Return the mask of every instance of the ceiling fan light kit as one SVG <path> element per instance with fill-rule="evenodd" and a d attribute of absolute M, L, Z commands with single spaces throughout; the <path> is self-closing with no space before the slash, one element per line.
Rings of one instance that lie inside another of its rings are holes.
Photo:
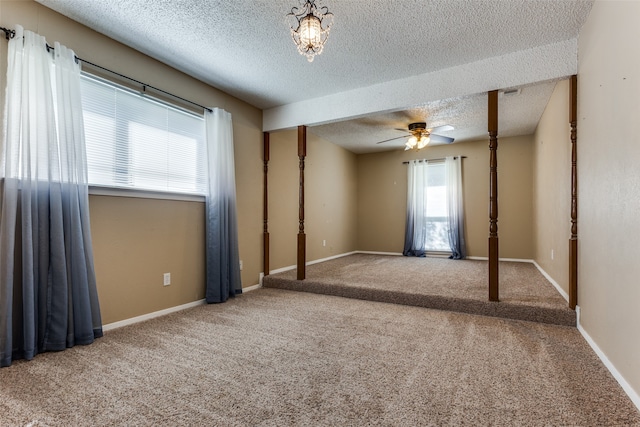
<path fill-rule="evenodd" d="M 410 137 L 405 145 L 405 151 L 411 150 L 412 149 L 419 150 L 425 147 L 429 144 L 430 140 L 430 136 L 424 136 L 424 135 L 419 137 L 415 136 Z"/>
<path fill-rule="evenodd" d="M 320 7 L 316 6 L 315 0 L 301 0 L 301 6 L 292 8 L 290 13 L 286 15 L 291 21 L 291 36 L 300 54 L 306 56 L 309 63 L 314 60 L 315 55 L 320 55 L 328 38 L 333 20 L 333 14 L 329 12 L 326 6 Z"/>
<path fill-rule="evenodd" d="M 426 128 L 426 122 L 416 122 L 408 124 L 408 133 L 411 135 L 405 144 L 405 151 L 412 150 L 421 150 L 431 143 L 448 144 L 454 142 L 454 138 L 436 134 L 432 132 L 450 131 L 455 129 L 450 125 L 443 125 L 430 128 Z M 401 138 L 405 138 L 405 136 L 400 136 L 375 143 L 378 144 L 396 140 Z M 402 129 L 397 128 L 396 130 L 407 132 Z"/>
<path fill-rule="evenodd" d="M 405 144 L 405 151 L 412 150 L 412 149 L 417 151 L 426 147 L 432 140 L 432 131 L 444 131 L 453 130 L 453 127 L 449 125 L 438 126 L 433 128 L 427 129 L 426 126 L 426 122 L 416 122 L 408 125 L 408 130 L 412 135 Z M 433 136 L 438 142 L 449 143 L 454 142 L 453 138 L 433 134 Z"/>

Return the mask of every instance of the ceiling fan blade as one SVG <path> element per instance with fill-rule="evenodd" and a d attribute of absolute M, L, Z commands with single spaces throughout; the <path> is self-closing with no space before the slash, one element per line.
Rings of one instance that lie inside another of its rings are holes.
<path fill-rule="evenodd" d="M 407 132 L 407 129 L 405 128 L 394 128 L 394 130 L 402 131 L 403 132 Z"/>
<path fill-rule="evenodd" d="M 435 134 L 431 134 L 430 137 L 430 141 L 436 143 L 452 143 L 454 140 L 454 138 L 449 137 Z"/>
<path fill-rule="evenodd" d="M 454 127 L 450 125 L 440 125 L 442 126 L 437 126 L 430 129 L 429 128 L 429 132 L 433 133 L 434 132 L 444 132 L 454 130 Z"/>
<path fill-rule="evenodd" d="M 406 135 L 402 135 L 404 136 L 401 136 L 385 140 L 377 142 L 375 143 L 378 144 L 379 144 L 395 140 L 408 137 Z"/>

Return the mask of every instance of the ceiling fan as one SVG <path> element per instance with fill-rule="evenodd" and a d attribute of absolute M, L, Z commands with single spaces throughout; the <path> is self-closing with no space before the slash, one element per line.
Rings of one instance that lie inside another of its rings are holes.
<path fill-rule="evenodd" d="M 396 128 L 396 130 L 407 132 L 410 136 L 405 145 L 405 151 L 407 150 L 414 149 L 419 150 L 425 147 L 430 143 L 444 143 L 448 144 L 453 142 L 454 138 L 433 133 L 453 130 L 455 127 L 448 125 L 443 125 L 430 128 L 426 128 L 426 122 L 416 122 L 408 124 L 408 130 Z M 405 135 L 377 142 L 377 144 L 383 143 L 406 137 Z"/>

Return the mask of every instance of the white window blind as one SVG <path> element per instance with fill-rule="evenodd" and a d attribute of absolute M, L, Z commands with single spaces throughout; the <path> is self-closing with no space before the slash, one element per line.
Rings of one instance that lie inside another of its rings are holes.
<path fill-rule="evenodd" d="M 205 132 L 204 118 L 197 116 L 99 79 L 83 75 L 82 82 L 82 98 L 86 138 L 89 185 L 194 194 L 205 194 L 207 182 Z"/>

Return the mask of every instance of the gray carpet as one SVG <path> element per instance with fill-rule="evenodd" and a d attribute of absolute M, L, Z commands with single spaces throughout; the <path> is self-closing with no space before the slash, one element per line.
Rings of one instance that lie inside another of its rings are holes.
<path fill-rule="evenodd" d="M 639 413 L 575 328 L 503 319 L 275 289 L 259 289 L 220 305 L 202 306 L 110 332 L 91 345 L 37 356 L 34 360 L 0 369 L 0 426 L 478 426 L 640 426 Z"/>
<path fill-rule="evenodd" d="M 486 261 L 464 260 L 451 260 L 444 258 L 425 258 L 356 254 L 308 266 L 306 270 L 306 280 L 296 281 L 296 270 L 267 276 L 262 280 L 265 287 L 302 291 L 375 301 L 417 306 L 475 314 L 572 326 L 576 326 L 576 316 L 574 311 L 568 308 L 568 303 L 532 263 L 512 262 L 500 262 L 500 302 L 488 302 L 488 270 Z"/>

